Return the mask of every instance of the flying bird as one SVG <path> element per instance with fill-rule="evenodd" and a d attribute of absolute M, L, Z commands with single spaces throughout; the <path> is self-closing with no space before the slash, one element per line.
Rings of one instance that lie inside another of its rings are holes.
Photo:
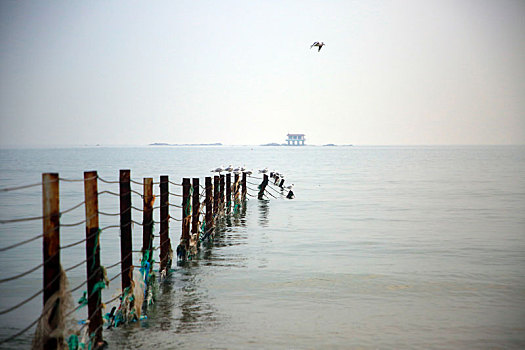
<path fill-rule="evenodd" d="M 315 46 L 318 47 L 318 53 L 321 50 L 322 46 L 326 45 L 323 43 L 325 42 L 314 42 L 311 46 L 311 48 Z"/>

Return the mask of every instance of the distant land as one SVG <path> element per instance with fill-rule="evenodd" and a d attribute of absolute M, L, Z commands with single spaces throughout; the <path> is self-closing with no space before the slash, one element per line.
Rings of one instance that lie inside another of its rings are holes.
<path fill-rule="evenodd" d="M 298 148 L 302 147 L 315 146 L 320 146 L 318 145 L 307 145 L 307 144 L 303 146 L 299 145 L 289 145 L 286 143 L 278 144 L 280 143 L 266 143 L 268 144 L 263 144 L 260 146 L 279 146 L 294 147 L 298 147 Z M 338 147 L 344 147 L 353 146 L 352 144 L 338 145 L 330 143 L 331 144 L 325 144 L 321 146 Z"/>
<path fill-rule="evenodd" d="M 222 143 L 218 143 L 200 144 L 177 144 L 159 143 L 151 143 L 153 144 L 149 144 L 149 146 L 222 146 Z"/>

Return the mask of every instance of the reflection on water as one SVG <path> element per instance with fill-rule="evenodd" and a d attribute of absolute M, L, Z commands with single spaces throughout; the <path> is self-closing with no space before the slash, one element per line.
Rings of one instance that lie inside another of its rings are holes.
<path fill-rule="evenodd" d="M 176 325 L 176 333 L 189 333 L 197 331 L 202 328 L 208 327 L 216 322 L 216 318 L 214 315 L 215 310 L 199 285 L 199 277 L 197 276 L 198 270 L 188 268 L 183 270 L 178 276 L 181 280 L 183 286 L 179 291 L 177 298 L 178 302 L 176 306 L 180 312 L 179 317 L 175 319 Z"/>
<path fill-rule="evenodd" d="M 260 216 L 259 217 L 259 223 L 261 227 L 268 227 L 269 206 L 269 200 L 259 200 L 257 201 L 259 208 L 258 206 Z"/>

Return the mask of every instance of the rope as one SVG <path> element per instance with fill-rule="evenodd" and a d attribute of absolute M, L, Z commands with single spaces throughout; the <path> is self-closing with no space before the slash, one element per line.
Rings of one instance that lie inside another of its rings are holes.
<path fill-rule="evenodd" d="M 179 197 L 183 197 L 183 195 L 176 194 L 174 193 L 168 192 L 169 194 L 175 196 Z"/>
<path fill-rule="evenodd" d="M 73 243 L 63 246 L 60 247 L 61 251 L 62 250 L 75 246 L 88 240 L 89 239 L 90 239 L 97 235 L 100 232 L 96 231 L 98 232 L 94 232 L 93 234 L 88 237 Z"/>
<path fill-rule="evenodd" d="M 40 183 L 36 183 L 27 185 L 18 186 L 9 188 L 4 188 L 0 189 L 0 192 L 5 192 L 12 191 L 29 188 L 43 185 L 43 183 L 42 182 L 38 182 Z"/>
<path fill-rule="evenodd" d="M 88 261 L 88 259 L 85 260 L 79 263 L 64 270 L 64 272 L 68 272 L 80 266 Z"/>
<path fill-rule="evenodd" d="M 87 222 L 87 220 L 85 219 L 83 220 L 82 221 L 70 224 L 64 224 L 60 223 L 60 226 L 63 227 L 72 227 L 80 225 Z"/>
<path fill-rule="evenodd" d="M 120 194 L 110 191 L 106 191 L 108 190 L 100 192 L 98 194 L 99 196 L 103 194 L 110 194 L 115 196 L 120 197 Z"/>
<path fill-rule="evenodd" d="M 30 217 L 16 219 L 4 220 L 0 220 L 0 224 L 12 223 L 28 221 L 39 220 L 49 217 L 53 216 L 51 214 L 50 216 L 46 216 Z M 85 204 L 85 201 L 82 201 L 82 202 L 66 210 L 62 211 L 57 214 L 60 216 L 70 212 Z"/>
<path fill-rule="evenodd" d="M 61 181 L 68 182 L 82 182 L 90 180 L 97 179 L 96 175 L 95 177 L 93 177 L 86 179 L 74 179 L 60 178 L 59 176 L 59 180 Z"/>
<path fill-rule="evenodd" d="M 107 226 L 105 227 L 100 229 L 101 232 L 107 229 L 112 228 L 119 228 L 122 226 L 118 225 L 109 225 L 111 226 Z"/>
<path fill-rule="evenodd" d="M 44 219 L 46 217 L 42 216 L 38 216 L 40 217 L 31 217 L 15 219 L 7 220 L 0 220 L 0 224 L 12 223 L 29 221 L 40 220 Z"/>
<path fill-rule="evenodd" d="M 61 274 L 57 274 L 53 280 L 49 282 L 46 286 L 39 291 L 37 292 L 33 295 L 17 304 L 7 309 L 0 311 L 0 315 L 8 313 L 20 307 L 35 298 L 42 293 L 47 288 L 54 283 L 57 279 L 61 277 Z M 49 258 L 46 262 L 52 258 L 57 254 L 55 254 Z"/>
<path fill-rule="evenodd" d="M 113 184 L 120 183 L 120 181 L 111 181 L 105 180 L 99 176 L 98 175 L 98 179 L 102 182 L 109 184 Z"/>
<path fill-rule="evenodd" d="M 277 197 L 276 197 L 270 193 L 270 192 L 265 189 L 264 193 L 265 191 L 265 195 L 267 193 L 268 194 L 275 199 L 277 199 Z"/>
<path fill-rule="evenodd" d="M 41 234 L 39 235 L 34 237 L 18 243 L 6 247 L 0 248 L 0 252 L 6 251 L 28 243 L 43 237 L 44 235 L 45 234 Z"/>
<path fill-rule="evenodd" d="M 144 212 L 144 210 L 133 206 L 130 207 L 135 210 L 140 212 Z"/>
<path fill-rule="evenodd" d="M 82 202 L 76 205 L 71 208 L 64 211 L 62 211 L 61 210 L 60 215 L 65 214 L 72 211 L 85 204 L 85 201 L 82 201 Z"/>
<path fill-rule="evenodd" d="M 174 185 L 177 186 L 181 186 L 182 188 L 182 184 L 178 184 L 173 182 L 169 180 L 168 181 L 169 183 Z"/>
<path fill-rule="evenodd" d="M 144 197 L 141 193 L 134 190 L 131 190 L 131 192 L 138 195 L 142 198 Z"/>
<path fill-rule="evenodd" d="M 140 226 L 144 226 L 144 224 L 138 222 L 133 220 L 131 220 L 131 224 L 132 223 L 136 224 Z"/>
<path fill-rule="evenodd" d="M 31 269 L 17 275 L 2 279 L 0 279 L 0 283 L 2 283 L 17 279 L 22 277 L 27 274 L 31 273 L 44 266 L 44 263 L 41 264 L 32 268 Z"/>

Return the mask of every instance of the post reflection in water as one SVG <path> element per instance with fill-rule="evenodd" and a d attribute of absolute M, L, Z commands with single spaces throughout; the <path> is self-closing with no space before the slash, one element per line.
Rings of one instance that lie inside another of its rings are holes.
<path fill-rule="evenodd" d="M 241 250 L 231 249 L 231 247 L 246 245 L 248 240 L 246 215 L 247 211 L 247 203 L 243 203 L 237 210 L 233 210 L 230 214 L 215 220 L 215 232 L 212 239 L 202 242 L 198 254 L 190 260 L 182 263 L 178 261 L 177 266 L 170 276 L 163 282 L 159 284 L 157 298 L 154 304 L 149 307 L 147 320 L 120 327 L 117 332 L 108 332 L 108 339 L 111 345 L 117 348 L 138 349 L 153 346 L 163 348 L 177 347 L 187 341 L 186 335 L 192 336 L 192 334 L 219 327 L 224 321 L 224 315 L 219 315 L 218 310 L 208 292 L 206 285 L 209 275 L 214 268 L 247 267 L 247 255 Z M 264 200 L 265 212 L 267 218 L 268 204 Z"/>
<path fill-rule="evenodd" d="M 262 227 L 266 227 L 268 226 L 269 206 L 269 200 L 258 200 L 259 210 L 260 215 L 259 220 L 259 222 Z"/>
<path fill-rule="evenodd" d="M 190 265 L 189 268 L 185 269 L 180 276 L 183 285 L 178 294 L 178 307 L 180 311 L 180 315 L 176 321 L 176 329 L 175 333 L 191 333 L 206 328 L 214 326 L 217 322 L 215 315 L 215 308 L 208 302 L 209 298 L 205 295 L 203 288 L 199 287 L 198 269 L 193 269 Z"/>

